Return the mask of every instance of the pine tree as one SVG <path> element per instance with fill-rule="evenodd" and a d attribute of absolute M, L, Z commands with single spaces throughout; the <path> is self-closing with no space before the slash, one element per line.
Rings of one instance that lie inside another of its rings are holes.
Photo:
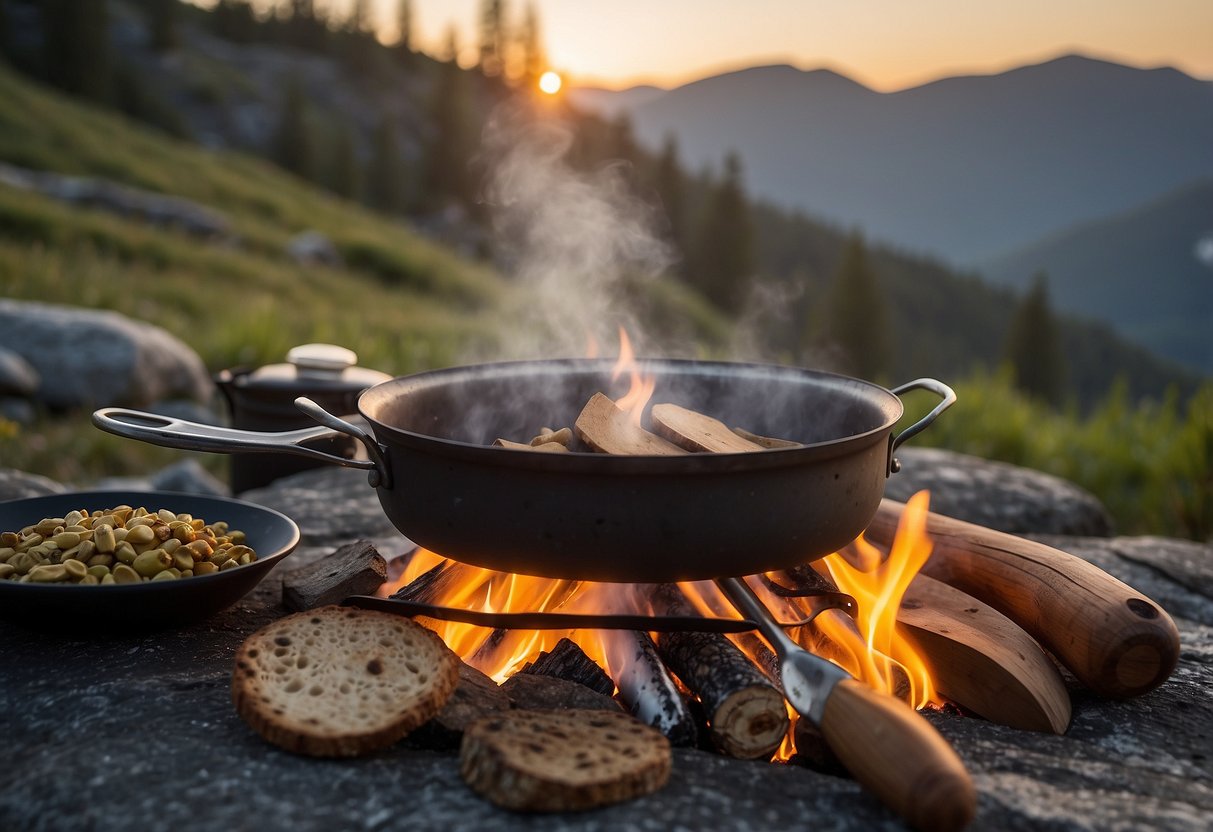
<path fill-rule="evenodd" d="M 392 214 L 401 212 L 404 208 L 404 174 L 395 130 L 390 118 L 384 117 L 377 126 L 372 143 L 372 153 L 366 176 L 368 201 L 371 206 L 382 212 Z"/>
<path fill-rule="evenodd" d="M 681 250 L 685 249 L 686 241 L 685 191 L 686 187 L 685 179 L 679 159 L 677 140 L 672 133 L 667 133 L 654 175 L 654 187 L 669 225 L 668 238 Z"/>
<path fill-rule="evenodd" d="M 329 190 L 348 199 L 356 199 L 360 192 L 360 174 L 353 130 L 348 122 L 339 121 L 332 143 L 327 174 Z"/>
<path fill-rule="evenodd" d="M 723 180 L 714 188 L 695 251 L 695 258 L 692 268 L 692 281 L 711 302 L 724 312 L 736 313 L 748 294 L 753 264 L 752 235 L 746 198 L 742 187 L 740 158 L 733 151 L 726 156 Z"/>
<path fill-rule="evenodd" d="M 839 348 L 844 355 L 851 373 L 861 378 L 873 380 L 881 379 L 889 372 L 891 358 L 890 315 L 877 276 L 870 266 L 862 236 L 854 233 L 847 241 L 841 262 L 830 290 L 822 328 L 830 344 Z"/>
<path fill-rule="evenodd" d="M 105 0 L 44 0 L 42 10 L 44 55 L 47 77 L 50 83 L 70 93 L 96 101 L 108 101 L 110 94 L 111 72 L 108 41 L 108 17 Z"/>
<path fill-rule="evenodd" d="M 425 151 L 425 200 L 431 208 L 441 208 L 453 200 L 471 208 L 474 195 L 468 166 L 472 151 L 472 142 L 468 96 L 463 72 L 453 58 L 441 65 L 430 99 L 430 123 L 434 129 Z M 448 53 L 457 54 L 457 43 L 453 30 L 448 37 Z"/>
<path fill-rule="evenodd" d="M 257 22 L 249 0 L 220 0 L 211 16 L 213 28 L 219 36 L 236 43 L 250 43 L 256 38 Z"/>
<path fill-rule="evenodd" d="M 1063 403 L 1066 367 L 1057 323 L 1051 309 L 1046 276 L 1043 272 L 1036 275 L 1032 287 L 1017 307 L 1008 331 L 1004 354 L 1013 371 L 1017 388 L 1032 398 L 1057 406 Z"/>
<path fill-rule="evenodd" d="M 506 44 L 504 0 L 482 0 L 479 48 L 479 63 L 481 71 L 485 76 L 492 77 L 501 75 L 504 68 L 505 50 Z"/>
<path fill-rule="evenodd" d="M 528 2 L 525 11 L 520 36 L 520 48 L 522 56 L 521 79 L 524 86 L 532 89 L 547 67 L 547 59 L 542 45 L 540 24 L 537 10 L 533 2 Z"/>
<path fill-rule="evenodd" d="M 9 34 L 8 15 L 6 7 L 6 0 L 0 0 L 0 60 L 7 59 L 9 48 Z"/>
<path fill-rule="evenodd" d="M 302 86 L 297 78 L 292 77 L 288 83 L 278 125 L 273 137 L 272 157 L 281 167 L 306 179 L 313 179 L 315 172 L 315 157 L 307 115 L 307 106 Z"/>
<path fill-rule="evenodd" d="M 148 14 L 152 48 L 158 52 L 165 52 L 173 50 L 178 46 L 177 19 L 179 8 L 179 0 L 152 0 L 148 5 Z"/>
<path fill-rule="evenodd" d="M 413 10 L 411 0 L 398 0 L 397 13 L 398 39 L 394 50 L 398 58 L 403 64 L 411 61 L 414 51 Z"/>

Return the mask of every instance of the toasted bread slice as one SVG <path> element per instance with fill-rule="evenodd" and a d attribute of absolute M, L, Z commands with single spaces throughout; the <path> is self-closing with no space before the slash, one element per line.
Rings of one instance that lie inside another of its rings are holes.
<path fill-rule="evenodd" d="M 437 714 L 457 686 L 459 660 L 433 632 L 408 619 L 386 613 L 335 606 L 328 606 L 282 618 L 250 636 L 237 652 L 232 684 L 233 701 L 240 716 L 265 739 L 290 751 L 316 756 L 358 756 L 389 746 Z"/>
<path fill-rule="evenodd" d="M 584 810 L 634 798 L 656 791 L 667 782 L 671 768 L 670 744 L 663 735 L 626 714 L 595 710 L 561 710 L 557 711 L 514 711 L 477 721 L 465 732 L 461 748 L 461 774 L 471 788 L 495 804 L 511 810 L 549 812 Z"/>

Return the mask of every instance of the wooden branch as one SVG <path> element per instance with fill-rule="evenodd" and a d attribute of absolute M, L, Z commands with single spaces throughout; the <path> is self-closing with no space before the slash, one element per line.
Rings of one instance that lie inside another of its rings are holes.
<path fill-rule="evenodd" d="M 627 651 L 628 660 L 617 681 L 620 699 L 637 719 L 659 730 L 676 747 L 691 747 L 697 743 L 699 733 L 697 721 L 691 711 L 688 703 L 659 657 L 656 646 L 647 633 L 620 631 L 614 636 L 631 641 L 636 649 Z"/>
<path fill-rule="evenodd" d="M 709 416 L 672 404 L 655 404 L 651 410 L 651 419 L 656 433 L 684 449 L 694 452 L 737 453 L 763 450 L 762 446 L 741 437 L 733 432 L 723 423 Z"/>
<path fill-rule="evenodd" d="M 605 696 L 614 696 L 615 684 L 602 668 L 581 649 L 579 645 L 567 638 L 563 638 L 549 651 L 541 652 L 534 661 L 527 664 L 518 672 L 563 679 L 583 685 Z"/>
<path fill-rule="evenodd" d="M 1118 698 L 1136 696 L 1152 690 L 1169 677 L 1179 657 L 1179 637 L 1173 621 L 1155 602 L 1084 560 L 1039 543 L 930 512 L 926 526 L 935 547 L 924 568 L 924 573 L 970 594 L 1012 619 L 1059 659 L 1080 681 L 1097 694 Z M 887 546 L 891 545 L 904 505 L 885 499 L 864 536 L 869 540 Z"/>
<path fill-rule="evenodd" d="M 1070 698 L 1060 673 L 1038 644 L 1011 620 L 966 593 L 924 575 L 918 575 L 907 590 L 897 617 L 904 635 L 913 641 L 927 661 L 935 687 L 941 694 L 966 709 L 993 722 L 1020 729 L 1063 734 L 1068 727 L 1071 713 Z"/>
<path fill-rule="evenodd" d="M 587 446 L 597 452 L 622 455 L 680 455 L 686 453 L 682 449 L 634 424 L 628 414 L 616 406 L 613 401 L 601 393 L 595 393 L 577 418 L 574 426 L 578 435 Z"/>
<path fill-rule="evenodd" d="M 740 650 L 724 636 L 716 633 L 683 632 L 657 634 L 657 646 L 660 657 L 691 692 L 699 697 L 707 714 L 713 743 L 726 754 L 745 759 L 768 758 L 778 747 L 788 727 L 788 718 L 783 696 Z M 676 584 L 658 585 L 653 601 L 657 612 L 672 615 L 692 615 L 693 611 Z"/>
<path fill-rule="evenodd" d="M 310 565 L 288 573 L 283 580 L 283 602 L 290 610 L 301 611 L 338 603 L 352 595 L 372 595 L 387 579 L 386 561 L 368 540 L 360 540 L 341 547 L 333 553 Z"/>

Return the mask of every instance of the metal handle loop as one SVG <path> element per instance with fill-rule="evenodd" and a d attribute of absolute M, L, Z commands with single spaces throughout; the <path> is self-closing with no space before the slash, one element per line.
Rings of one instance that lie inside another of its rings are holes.
<path fill-rule="evenodd" d="M 927 390 L 941 397 L 940 403 L 921 419 L 891 438 L 888 469 L 890 474 L 897 473 L 900 469 L 900 463 L 893 455 L 899 446 L 931 425 L 940 414 L 957 402 L 956 392 L 949 386 L 935 379 L 929 378 L 919 378 L 892 389 L 891 392 L 899 397 L 906 392 L 917 389 Z"/>

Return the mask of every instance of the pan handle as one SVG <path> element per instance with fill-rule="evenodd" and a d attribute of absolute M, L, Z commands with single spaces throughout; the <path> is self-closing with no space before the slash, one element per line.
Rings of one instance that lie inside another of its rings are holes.
<path fill-rule="evenodd" d="M 957 395 L 951 387 L 935 379 L 929 378 L 920 378 L 893 388 L 890 392 L 899 397 L 904 393 L 917 389 L 922 389 L 939 395 L 942 401 L 924 417 L 891 438 L 888 470 L 890 474 L 900 472 L 901 464 L 893 455 L 899 446 L 931 425 L 941 413 L 957 402 Z"/>
<path fill-rule="evenodd" d="M 374 439 L 362 429 L 330 414 L 314 402 L 302 397 L 295 402 L 298 408 L 321 424 L 317 426 L 282 432 L 266 432 L 242 430 L 172 418 L 146 412 L 116 407 L 101 408 L 93 413 L 92 420 L 95 426 L 109 433 L 161 446 L 186 450 L 225 453 L 267 452 L 293 454 L 343 466 L 367 470 L 371 487 L 390 487 L 390 478 L 382 449 Z M 341 432 L 359 440 L 367 449 L 369 460 L 350 459 L 307 446 L 303 443 L 335 437 Z"/>

